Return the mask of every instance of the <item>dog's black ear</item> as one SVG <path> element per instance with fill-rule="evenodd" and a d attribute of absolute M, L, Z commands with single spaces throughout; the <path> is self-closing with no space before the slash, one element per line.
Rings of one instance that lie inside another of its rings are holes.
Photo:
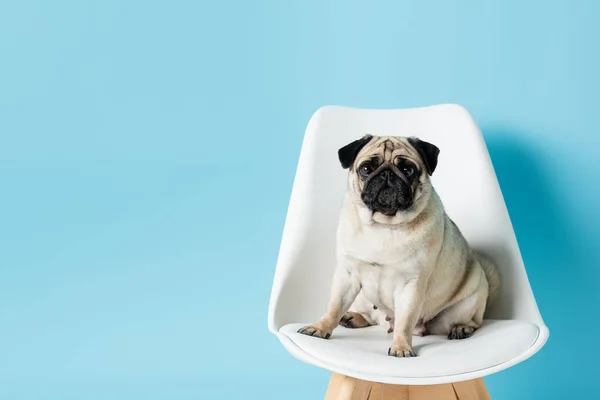
<path fill-rule="evenodd" d="M 361 149 L 372 139 L 373 135 L 365 135 L 365 136 L 352 142 L 338 150 L 338 154 L 339 160 L 343 168 L 346 169 L 351 167 Z"/>
<path fill-rule="evenodd" d="M 407 139 L 411 145 L 417 150 L 423 161 L 426 167 L 428 174 L 432 175 L 437 165 L 438 161 L 438 156 L 440 152 L 438 147 L 430 143 L 421 140 L 415 137 L 411 137 Z"/>

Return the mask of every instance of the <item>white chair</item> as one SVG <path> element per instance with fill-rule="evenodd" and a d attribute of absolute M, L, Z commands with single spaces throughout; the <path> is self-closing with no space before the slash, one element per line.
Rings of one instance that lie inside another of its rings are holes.
<path fill-rule="evenodd" d="M 428 107 L 392 110 L 372 110 L 330 106 L 319 109 L 312 117 L 306 130 L 290 201 L 273 284 L 268 319 L 269 330 L 277 336 L 289 352 L 300 360 L 334 372 L 327 394 L 328 399 L 346 398 L 361 399 L 400 398 L 469 399 L 489 398 L 481 377 L 503 370 L 532 356 L 545 344 L 549 334 L 536 305 L 501 191 L 481 132 L 469 113 L 459 105 L 439 105 Z M 405 359 L 387 356 L 392 337 L 379 327 L 356 329 L 336 328 L 328 341 L 299 334 L 298 329 L 319 319 L 326 309 L 335 261 L 336 226 L 345 190 L 347 170 L 341 168 L 337 155 L 338 149 L 367 133 L 382 135 L 416 136 L 440 147 L 438 166 L 431 179 L 449 215 L 457 224 L 472 247 L 490 256 L 499 266 L 502 282 L 500 296 L 488 308 L 483 326 L 470 338 L 458 341 L 439 336 L 414 337 L 412 342 L 418 357 Z"/>

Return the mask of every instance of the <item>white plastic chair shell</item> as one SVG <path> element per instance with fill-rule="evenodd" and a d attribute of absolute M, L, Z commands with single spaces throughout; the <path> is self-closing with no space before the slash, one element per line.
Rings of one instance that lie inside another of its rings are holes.
<path fill-rule="evenodd" d="M 290 201 L 273 284 L 267 325 L 292 355 L 305 362 L 351 377 L 382 383 L 412 385 L 439 384 L 478 378 L 500 371 L 527 359 L 543 346 L 549 335 L 533 296 L 507 210 L 482 134 L 470 114 L 462 106 L 447 104 L 420 108 L 389 110 L 372 110 L 333 106 L 321 108 L 312 117 L 306 130 Z M 329 341 L 297 334 L 297 329 L 320 318 L 326 309 L 333 270 L 335 266 L 335 232 L 346 185 L 347 171 L 341 168 L 337 156 L 337 149 L 367 133 L 378 135 L 416 136 L 437 145 L 441 150 L 437 168 L 432 177 L 432 181 L 442 200 L 448 214 L 457 224 L 472 247 L 490 256 L 499 266 L 502 282 L 500 297 L 487 309 L 484 325 L 469 339 L 452 341 L 440 336 L 414 337 L 413 342 L 418 357 L 406 359 L 390 357 L 386 353 L 392 338 L 380 327 L 357 329 L 336 328 Z"/>

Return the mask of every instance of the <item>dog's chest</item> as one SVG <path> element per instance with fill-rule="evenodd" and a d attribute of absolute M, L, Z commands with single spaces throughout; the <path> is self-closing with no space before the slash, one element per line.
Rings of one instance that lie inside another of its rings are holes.
<path fill-rule="evenodd" d="M 408 281 L 418 276 L 420 271 L 419 254 L 414 242 L 414 235 L 410 235 L 398 229 L 366 228 L 340 238 L 340 244 L 346 256 L 350 256 L 355 262 L 351 268 L 358 277 L 361 283 L 362 290 L 366 298 L 383 309 L 393 310 L 393 293 L 398 290 Z"/>
<path fill-rule="evenodd" d="M 394 294 L 403 289 L 407 281 L 419 274 L 416 269 L 406 265 L 402 266 L 398 265 L 391 266 L 374 263 L 360 263 L 355 266 L 353 273 L 359 278 L 362 292 L 365 298 L 375 305 L 387 314 L 394 309 Z"/>
<path fill-rule="evenodd" d="M 372 228 L 368 227 L 360 231 L 342 236 L 339 243 L 345 253 L 353 258 L 363 261 L 367 264 L 378 266 L 394 267 L 397 268 L 408 265 L 416 254 L 415 254 L 413 242 L 414 238 L 401 230 Z"/>

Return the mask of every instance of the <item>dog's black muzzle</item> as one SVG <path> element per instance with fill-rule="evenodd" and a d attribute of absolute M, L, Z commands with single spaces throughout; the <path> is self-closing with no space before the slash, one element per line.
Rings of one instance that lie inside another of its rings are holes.
<path fill-rule="evenodd" d="M 366 179 L 361 197 L 365 205 L 373 211 L 380 212 L 391 217 L 399 211 L 407 210 L 412 204 L 413 200 L 413 194 L 410 181 L 407 176 L 394 165 L 390 163 L 384 163 Z"/>

